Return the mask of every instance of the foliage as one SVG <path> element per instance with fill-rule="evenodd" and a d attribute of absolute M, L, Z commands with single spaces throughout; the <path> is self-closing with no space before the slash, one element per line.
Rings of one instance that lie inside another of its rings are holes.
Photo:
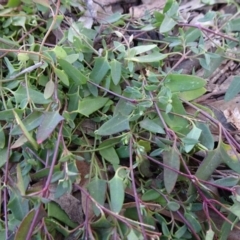
<path fill-rule="evenodd" d="M 205 72 L 212 72 L 227 56 L 226 52 L 230 46 L 238 45 L 239 29 L 234 26 L 240 21 L 236 18 L 224 27 L 225 34 L 219 33 L 222 38 L 222 45 L 215 48 L 214 52 L 205 50 L 205 39 L 206 29 L 192 25 L 184 32 L 185 24 L 181 23 L 177 1 L 168 1 L 162 12 L 155 12 L 152 17 L 135 23 L 135 27 L 143 31 L 148 23 L 148 29 L 155 30 L 161 33 L 161 40 L 136 42 L 134 33 L 127 38 L 127 23 L 131 20 L 129 15 L 115 15 L 107 18 L 102 29 L 97 24 L 91 29 L 85 28 L 83 23 L 77 21 L 71 22 L 63 16 L 65 12 L 76 8 L 78 1 L 57 1 L 57 5 L 50 5 L 48 1 L 33 1 L 23 0 L 19 8 L 20 1 L 10 1 L 13 6 L 7 5 L 1 9 L 0 42 L 1 64 L 0 99 L 0 154 L 2 201 L 0 239 L 46 239 L 92 239 L 161 239 L 211 239 L 215 236 L 219 239 L 224 239 L 240 217 L 239 210 L 238 177 L 220 175 L 210 181 L 212 175 L 221 164 L 240 174 L 240 164 L 236 153 L 240 147 L 229 133 L 204 107 L 194 104 L 194 100 L 205 93 L 206 80 L 195 75 L 193 70 L 191 75 L 184 74 L 179 70 L 175 70 L 180 63 L 189 58 L 198 59 Z M 55 46 L 48 40 L 53 29 L 63 33 L 60 39 Z M 210 128 L 211 124 L 219 127 L 219 139 L 216 144 Z M 213 222 L 212 211 L 225 221 L 221 227 Z M 170 68 L 166 67 L 173 57 L 180 57 L 174 66 Z M 228 197 L 224 198 L 215 193 L 216 188 L 228 193 Z M 186 111 L 186 105 L 195 109 L 196 115 L 189 115 Z M 228 100 L 233 90 L 235 95 L 240 91 L 230 87 L 226 95 Z M 198 120 L 197 113 L 203 114 L 209 121 Z M 205 157 L 196 159 L 199 151 L 205 152 Z M 235 32 L 235 38 L 229 39 L 226 35 Z M 218 21 L 222 16 L 217 14 L 213 17 Z M 52 16 L 47 20 L 40 16 Z M 100 34 L 102 40 L 95 42 Z"/>

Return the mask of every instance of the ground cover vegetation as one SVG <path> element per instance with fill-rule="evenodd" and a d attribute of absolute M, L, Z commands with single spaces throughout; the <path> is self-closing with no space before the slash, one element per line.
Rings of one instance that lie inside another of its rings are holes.
<path fill-rule="evenodd" d="M 229 116 L 198 100 L 211 94 L 212 98 L 223 93 L 225 102 L 232 100 L 238 95 L 240 88 L 238 75 L 234 76 L 230 84 L 224 92 L 218 91 L 212 94 L 209 89 L 209 77 L 228 60 L 238 66 L 239 29 L 240 23 L 238 2 L 232 1 L 222 1 L 220 5 L 215 1 L 199 1 L 207 9 L 199 24 L 189 23 L 180 10 L 180 1 L 167 0 L 162 9 L 146 13 L 143 18 L 133 19 L 130 14 L 117 12 L 100 19 L 95 17 L 91 27 L 86 27 L 86 21 L 78 21 L 87 9 L 91 13 L 91 1 L 82 1 L 10 0 L 0 4 L 0 134 L 1 208 L 0 238 L 21 240 L 40 239 L 183 239 L 237 239 L 240 229 L 240 198 L 239 177 L 240 171 L 239 142 L 237 137 L 239 113 L 236 108 Z M 237 10 L 233 13 L 222 13 L 219 9 L 223 6 L 232 6 Z M 192 62 L 198 62 L 198 67 L 192 66 Z M 203 75 L 197 74 L 197 70 L 201 70 Z M 222 114 L 220 119 L 216 113 Z"/>

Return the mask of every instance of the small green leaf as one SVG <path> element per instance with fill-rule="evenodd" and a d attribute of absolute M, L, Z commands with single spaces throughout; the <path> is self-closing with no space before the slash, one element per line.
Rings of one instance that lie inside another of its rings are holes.
<path fill-rule="evenodd" d="M 184 139 L 188 139 L 189 141 L 188 145 L 186 142 L 184 145 L 184 149 L 186 153 L 189 153 L 194 147 L 196 143 L 197 143 L 202 131 L 200 130 L 202 129 L 200 129 L 195 126 L 193 126 L 193 127 L 189 133 L 188 133 Z"/>
<path fill-rule="evenodd" d="M 153 54 L 149 54 L 144 56 L 134 57 L 126 58 L 126 60 L 131 61 L 143 63 L 160 62 L 159 61 L 164 59 L 167 58 L 168 55 L 167 54 L 155 53 L 151 53 Z"/>
<path fill-rule="evenodd" d="M 0 149 L 0 157 L 1 155 L 0 160 L 0 168 L 5 164 L 8 158 L 8 148 L 6 147 L 7 148 Z"/>
<path fill-rule="evenodd" d="M 97 57 L 96 59 L 95 57 L 94 67 L 92 71 L 91 72 L 90 76 L 90 80 L 98 84 L 101 83 L 101 82 L 109 70 L 110 68 L 110 66 L 106 58 L 102 57 Z"/>
<path fill-rule="evenodd" d="M 64 47 L 59 46 L 55 46 L 53 50 L 52 50 L 55 54 L 57 58 L 61 59 L 65 59 L 67 57 L 67 53 L 66 52 L 63 48 Z"/>
<path fill-rule="evenodd" d="M 166 15 L 165 15 L 164 19 L 160 27 L 159 32 L 161 33 L 165 33 L 171 31 L 177 23 L 176 21 L 175 21 L 171 18 Z"/>
<path fill-rule="evenodd" d="M 122 18 L 122 14 L 121 13 L 117 11 L 118 12 L 116 12 L 113 14 L 111 14 L 105 18 L 100 21 L 102 23 L 106 24 L 113 23 L 117 21 Z"/>
<path fill-rule="evenodd" d="M 165 132 L 163 128 L 161 126 L 157 124 L 152 120 L 148 118 L 143 119 L 145 120 L 140 121 L 140 123 L 139 123 L 142 128 L 151 132 L 156 133 L 164 134 Z"/>
<path fill-rule="evenodd" d="M 229 31 L 234 32 L 235 31 L 239 32 L 239 30 L 240 18 L 235 18 L 230 21 L 228 23 L 229 29 L 230 27 Z"/>
<path fill-rule="evenodd" d="M 202 32 L 197 28 L 190 28 L 186 31 L 185 35 L 186 37 L 185 42 L 187 43 L 191 43 L 197 40 L 202 34 Z"/>
<path fill-rule="evenodd" d="M 167 192 L 170 193 L 171 193 L 176 183 L 178 177 L 178 173 L 174 171 L 173 170 L 180 171 L 179 170 L 180 166 L 180 161 L 178 153 L 176 152 L 174 148 L 171 149 L 163 152 L 163 163 L 167 166 L 170 168 L 166 168 L 168 167 L 164 167 L 164 184 Z"/>
<path fill-rule="evenodd" d="M 207 230 L 205 240 L 213 240 L 214 238 L 214 233 L 212 229 L 208 229 L 210 230 Z"/>
<path fill-rule="evenodd" d="M 15 116 L 16 121 L 19 126 L 21 129 L 24 135 L 36 150 L 38 149 L 38 145 L 34 138 L 32 136 L 28 131 L 18 115 L 15 111 L 13 111 Z"/>
<path fill-rule="evenodd" d="M 3 149 L 5 146 L 5 134 L 3 129 L 1 125 L 1 122 L 0 124 L 0 149 Z"/>
<path fill-rule="evenodd" d="M 111 135 L 125 130 L 129 130 L 130 128 L 129 124 L 129 120 L 127 116 L 124 116 L 120 114 L 118 114 L 114 116 L 109 120 L 102 125 L 99 129 L 95 131 L 95 134 L 105 136 Z"/>
<path fill-rule="evenodd" d="M 45 87 L 44 94 L 45 99 L 47 99 L 51 97 L 53 95 L 55 88 L 54 82 L 51 80 L 49 80 L 46 85 Z"/>
<path fill-rule="evenodd" d="M 165 86 L 166 86 L 173 92 L 180 92 L 189 91 L 201 88 L 205 86 L 206 85 L 206 81 L 203 79 L 199 77 L 191 75 L 179 74 L 169 74 L 166 81 L 165 82 Z"/>
<path fill-rule="evenodd" d="M 28 207 L 29 201 L 30 200 L 25 199 L 20 196 L 16 194 L 12 194 L 9 202 L 8 203 L 8 208 L 12 213 L 15 219 L 22 221 L 27 214 L 29 210 L 29 205 Z"/>
<path fill-rule="evenodd" d="M 60 80 L 61 82 L 67 86 L 69 86 L 69 81 L 68 77 L 64 71 L 57 68 L 54 68 L 54 71 L 57 76 Z"/>
<path fill-rule="evenodd" d="M 221 230 L 220 231 L 221 235 L 219 236 L 219 240 L 227 240 L 229 236 L 229 234 L 232 230 L 232 223 L 236 222 L 236 219 L 238 222 L 239 218 L 234 215 L 234 214 L 230 212 L 227 217 L 227 219 L 230 221 L 224 221 L 221 227 Z"/>
<path fill-rule="evenodd" d="M 48 215 L 49 219 L 51 217 L 56 219 L 62 222 L 68 226 L 72 228 L 73 228 L 77 227 L 77 223 L 73 222 L 69 217 L 64 210 L 62 210 L 60 206 L 54 202 L 50 202 L 47 204 L 48 208 Z"/>
<path fill-rule="evenodd" d="M 42 120 L 42 113 L 38 111 L 34 111 L 24 119 L 22 121 L 23 125 L 25 126 L 27 131 L 30 131 L 34 129 L 39 126 Z M 19 125 L 17 125 L 12 129 L 13 130 L 9 133 L 14 136 L 15 135 L 19 135 L 23 133 Z"/>
<path fill-rule="evenodd" d="M 18 188 L 18 189 L 23 197 L 25 194 L 25 189 L 24 182 L 22 174 L 22 172 L 19 162 L 17 165 L 17 184 L 16 184 Z"/>
<path fill-rule="evenodd" d="M 61 67 L 69 78 L 70 78 L 74 81 L 76 85 L 79 85 L 86 84 L 87 80 L 87 77 L 80 71 L 71 64 L 65 60 L 61 59 L 58 60 L 58 61 Z"/>
<path fill-rule="evenodd" d="M 38 104 L 47 104 L 51 102 L 51 100 L 47 99 L 45 99 L 44 94 L 41 93 L 41 92 L 34 90 L 30 88 L 28 90 L 20 84 L 19 88 L 14 93 L 15 99 L 17 103 L 20 103 L 26 100 L 27 102 L 28 100 L 28 93 L 30 98 L 30 99 L 33 103 Z"/>
<path fill-rule="evenodd" d="M 167 207 L 170 209 L 168 210 L 175 211 L 179 210 L 180 206 L 177 202 L 168 202 Z"/>
<path fill-rule="evenodd" d="M 23 220 L 17 230 L 14 240 L 20 240 L 27 239 L 27 234 L 28 236 L 29 229 L 31 225 L 35 215 L 35 209 L 32 209 Z"/>
<path fill-rule="evenodd" d="M 199 129 L 201 129 L 202 132 L 200 138 L 199 137 L 199 142 L 209 150 L 213 150 L 214 148 L 214 139 L 212 134 L 210 130 L 208 125 L 201 122 L 197 122 L 196 125 Z"/>
<path fill-rule="evenodd" d="M 199 222 L 193 215 L 189 213 L 185 213 L 184 216 L 187 220 L 190 225 L 192 226 L 196 233 L 200 232 L 202 228 L 201 227 L 200 223 Z"/>
<path fill-rule="evenodd" d="M 8 0 L 7 3 L 6 7 L 14 8 L 19 6 L 21 3 L 21 1 L 19 0 Z"/>
<path fill-rule="evenodd" d="M 60 115 L 58 111 L 54 112 L 45 112 L 43 115 L 42 121 L 38 129 L 36 137 L 37 139 L 38 144 L 40 144 L 48 138 L 51 134 L 55 128 L 56 128 L 60 121 L 64 120 L 64 118 Z"/>
<path fill-rule="evenodd" d="M 220 186 L 229 187 L 233 187 L 237 185 L 238 185 L 239 179 L 237 176 L 227 176 L 229 177 L 224 177 L 214 181 L 215 184 Z"/>
<path fill-rule="evenodd" d="M 91 196 L 101 205 L 104 205 L 105 200 L 105 196 L 107 188 L 107 186 L 106 181 L 101 179 L 95 178 L 88 184 L 88 187 L 87 187 Z M 96 216 L 98 216 L 100 214 L 100 210 L 93 204 L 93 209 Z"/>
<path fill-rule="evenodd" d="M 208 151 L 207 157 L 205 158 L 204 159 L 201 164 L 198 168 L 195 174 L 196 177 L 203 180 L 208 180 L 211 175 L 215 170 L 222 162 L 222 158 L 218 147 L 217 149 L 216 149 L 212 151 Z"/>
<path fill-rule="evenodd" d="M 14 111 L 15 112 L 16 112 L 20 118 L 23 114 L 23 110 L 22 110 L 15 108 L 14 109 L 4 110 L 5 111 L 0 111 L 0 120 L 7 121 L 11 121 L 9 120 L 15 119 Z"/>
<path fill-rule="evenodd" d="M 36 3 L 44 6 L 50 8 L 50 5 L 48 0 L 34 0 L 32 1 Z"/>
<path fill-rule="evenodd" d="M 153 201 L 159 198 L 160 196 L 159 192 L 156 191 L 152 189 L 151 189 L 147 190 L 147 191 L 143 193 L 142 198 L 143 201 Z"/>
<path fill-rule="evenodd" d="M 134 55 L 138 55 L 149 51 L 155 48 L 156 47 L 158 46 L 156 44 L 152 44 L 150 45 L 146 45 L 138 46 L 131 48 L 131 52 L 132 51 L 136 54 Z"/>
<path fill-rule="evenodd" d="M 114 59 L 110 64 L 111 70 L 111 74 L 112 80 L 115 85 L 118 85 L 121 79 L 122 65 L 120 62 Z"/>
<path fill-rule="evenodd" d="M 114 148 L 112 147 L 108 147 L 110 148 L 103 149 L 99 151 L 99 152 L 102 157 L 113 165 L 118 165 L 119 163 L 119 158 Z"/>
<path fill-rule="evenodd" d="M 206 93 L 207 89 L 206 91 L 206 88 L 202 87 L 203 88 L 199 88 L 194 90 L 182 92 L 179 94 L 180 98 L 184 99 L 186 101 L 191 101 L 198 98 Z"/>
<path fill-rule="evenodd" d="M 227 90 L 224 98 L 225 101 L 229 101 L 236 97 L 237 95 L 240 91 L 240 76 L 234 76 L 233 80 L 231 81 L 230 85 Z"/>
<path fill-rule="evenodd" d="M 116 173 L 115 175 L 109 182 L 110 198 L 110 202 L 111 210 L 116 213 L 118 213 L 121 211 L 124 200 L 125 195 L 124 190 L 124 185 L 122 177 L 121 179 Z"/>
<path fill-rule="evenodd" d="M 185 233 L 187 230 L 187 229 L 186 225 L 184 225 L 178 229 L 175 233 L 174 235 L 176 239 L 181 239 L 181 238 Z"/>
<path fill-rule="evenodd" d="M 81 100 L 79 101 L 78 110 L 76 111 L 83 115 L 87 117 L 91 114 L 103 107 L 109 99 L 108 98 L 100 97 L 88 97 Z"/>
<path fill-rule="evenodd" d="M 162 231 L 164 236 L 169 238 L 171 235 L 170 231 L 169 231 L 168 227 L 164 221 L 161 223 Z"/>

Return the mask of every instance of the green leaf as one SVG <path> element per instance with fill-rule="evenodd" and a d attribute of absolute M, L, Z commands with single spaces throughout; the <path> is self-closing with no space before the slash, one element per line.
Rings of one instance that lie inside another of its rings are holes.
<path fill-rule="evenodd" d="M 239 180 L 237 176 L 236 177 L 234 176 L 230 176 L 222 178 L 221 178 L 217 180 L 214 181 L 215 184 L 220 186 L 229 187 L 233 187 L 237 185 L 238 185 Z"/>
<path fill-rule="evenodd" d="M 118 85 L 121 79 L 122 68 L 122 64 L 118 61 L 114 59 L 110 64 L 111 70 L 111 74 L 112 80 L 115 85 Z"/>
<path fill-rule="evenodd" d="M 108 147 L 110 148 L 103 149 L 99 151 L 100 155 L 106 160 L 113 165 L 118 165 L 119 163 L 119 158 L 114 148 L 112 147 Z"/>
<path fill-rule="evenodd" d="M 197 40 L 202 34 L 202 32 L 197 28 L 189 28 L 185 33 L 186 38 L 185 41 L 187 43 L 191 43 Z"/>
<path fill-rule="evenodd" d="M 230 211 L 236 216 L 239 218 L 240 218 L 240 203 L 236 201 L 235 201 L 233 205 L 227 209 Z"/>
<path fill-rule="evenodd" d="M 53 69 L 55 73 L 62 83 L 66 85 L 67 86 L 69 86 L 69 81 L 68 77 L 64 71 L 57 68 L 53 68 Z"/>
<path fill-rule="evenodd" d="M 187 230 L 187 229 L 186 225 L 184 225 L 178 229 L 175 233 L 174 235 L 176 239 L 181 239 L 181 238 L 185 233 Z"/>
<path fill-rule="evenodd" d="M 200 130 L 202 129 L 200 129 L 195 126 L 193 126 L 192 130 L 188 133 L 184 139 L 188 139 L 189 141 L 188 145 L 186 142 L 184 145 L 184 149 L 186 153 L 189 153 L 194 147 L 196 143 L 197 143 L 202 131 Z M 194 141 L 191 141 L 192 140 Z M 194 143 L 191 143 L 192 142 Z"/>
<path fill-rule="evenodd" d="M 175 21 L 171 18 L 166 15 L 165 15 L 164 19 L 159 29 L 160 34 L 161 33 L 165 33 L 171 31 L 177 23 L 176 21 Z"/>
<path fill-rule="evenodd" d="M 139 122 L 140 126 L 144 129 L 154 133 L 157 133 L 164 134 L 165 132 L 163 128 L 152 120 L 148 118 L 145 118 L 145 119 Z"/>
<path fill-rule="evenodd" d="M 23 123 L 18 115 L 15 111 L 13 111 L 15 116 L 16 121 L 17 123 L 21 129 L 24 135 L 36 150 L 38 149 L 38 145 L 34 138 L 32 136 L 25 127 Z"/>
<path fill-rule="evenodd" d="M 129 124 L 129 120 L 127 116 L 124 116 L 120 114 L 118 114 L 114 116 L 109 120 L 102 125 L 99 129 L 95 131 L 95 134 L 105 136 L 111 135 L 125 130 L 129 130 L 130 128 Z"/>
<path fill-rule="evenodd" d="M 111 16 L 108 16 L 105 18 L 99 21 L 102 23 L 106 24 L 113 23 L 117 21 L 122 18 L 122 14 L 121 13 L 117 11 L 116 13 L 112 14 L 109 15 Z"/>
<path fill-rule="evenodd" d="M 240 167 L 239 154 L 237 157 L 236 155 L 234 151 L 233 151 L 231 146 L 223 143 L 224 142 L 221 142 L 220 147 L 220 152 L 222 161 L 230 168 L 236 172 L 240 174 Z"/>
<path fill-rule="evenodd" d="M 235 18 L 230 21 L 228 23 L 229 29 L 230 27 L 229 31 L 234 32 L 235 31 L 239 32 L 239 30 L 240 18 Z"/>
<path fill-rule="evenodd" d="M 187 101 L 191 101 L 198 98 L 206 93 L 207 89 L 206 91 L 206 88 L 202 87 L 203 88 L 199 88 L 194 90 L 181 92 L 179 95 L 180 97 L 181 98 Z"/>
<path fill-rule="evenodd" d="M 67 57 L 67 53 L 66 52 L 63 48 L 64 47 L 59 46 L 55 46 L 53 50 L 52 50 L 55 54 L 57 58 L 64 59 Z"/>
<path fill-rule="evenodd" d="M 144 45 L 138 46 L 131 48 L 131 51 L 135 52 L 134 53 L 134 55 L 138 55 L 149 51 L 157 47 L 157 46 L 156 44 L 152 44 L 150 45 Z"/>
<path fill-rule="evenodd" d="M 227 217 L 227 219 L 230 221 L 224 221 L 221 227 L 220 233 L 221 235 L 219 236 L 219 240 L 227 240 L 229 236 L 229 234 L 232 230 L 232 224 L 228 222 L 235 222 L 236 222 L 236 220 L 238 221 L 239 218 L 234 215 L 234 214 L 230 212 Z"/>
<path fill-rule="evenodd" d="M 107 186 L 106 181 L 101 179 L 95 178 L 88 184 L 88 187 L 87 187 L 91 196 L 101 205 L 104 205 L 106 194 Z M 100 214 L 100 210 L 93 204 L 93 209 L 96 216 L 98 216 Z"/>
<path fill-rule="evenodd" d="M 0 149 L 0 157 L 1 155 L 0 160 L 0 168 L 3 167 L 6 162 L 8 158 L 8 148 L 6 147 L 7 148 Z"/>
<path fill-rule="evenodd" d="M 17 230 L 14 240 L 22 240 L 27 239 L 27 236 L 31 225 L 36 212 L 35 209 L 32 209 L 23 220 L 20 225 L 18 229 Z"/>
<path fill-rule="evenodd" d="M 7 3 L 6 7 L 14 8 L 19 6 L 21 3 L 21 1 L 19 0 L 8 0 Z"/>
<path fill-rule="evenodd" d="M 143 193 L 142 198 L 143 201 L 153 201 L 159 198 L 160 196 L 159 192 L 156 191 L 152 189 L 151 189 L 147 190 L 147 191 Z"/>
<path fill-rule="evenodd" d="M 13 119 L 15 119 L 14 111 L 15 112 L 19 115 L 20 118 L 22 116 L 23 112 L 24 111 L 17 108 L 13 108 L 15 109 L 3 110 L 5 111 L 0 111 L 0 120 L 3 121 L 1 120 L 5 121 L 9 121 Z"/>
<path fill-rule="evenodd" d="M 30 200 L 25 199 L 20 196 L 16 194 L 12 194 L 9 202 L 8 203 L 8 209 L 10 209 L 15 219 L 22 221 L 27 214 L 29 210 L 29 205 L 28 207 L 29 201 Z"/>
<path fill-rule="evenodd" d="M 105 140 L 99 145 L 99 149 L 104 148 L 108 148 L 113 146 L 121 142 L 121 136 L 119 137 L 113 138 L 109 138 Z"/>
<path fill-rule="evenodd" d="M 202 132 L 200 138 L 199 137 L 199 142 L 209 150 L 213 150 L 214 146 L 214 139 L 212 134 L 210 130 L 208 125 L 201 122 L 197 122 L 196 125 L 199 129 L 201 129 Z"/>
<path fill-rule="evenodd" d="M 224 98 L 225 101 L 229 101 L 236 97 L 237 95 L 240 91 L 240 76 L 234 76 L 233 80 L 231 81 L 230 85 L 227 90 Z"/>
<path fill-rule="evenodd" d="M 49 8 L 50 7 L 49 2 L 48 0 L 34 0 L 32 1 L 38 4 L 42 5 Z"/>
<path fill-rule="evenodd" d="M 155 53 L 151 53 L 153 54 L 149 54 L 144 56 L 134 57 L 126 58 L 126 60 L 131 61 L 143 63 L 160 62 L 159 61 L 164 59 L 167 58 L 168 55 L 167 54 Z"/>
<path fill-rule="evenodd" d="M 168 201 L 167 207 L 168 207 L 170 211 L 175 211 L 179 210 L 180 206 L 177 202 L 171 202 L 173 201 L 169 202 Z"/>
<path fill-rule="evenodd" d="M 25 194 L 25 189 L 23 177 L 21 168 L 19 163 L 18 163 L 16 168 L 17 170 L 17 184 L 16 184 L 18 188 L 18 189 L 22 196 L 26 195 Z"/>
<path fill-rule="evenodd" d="M 25 127 L 27 131 L 30 131 L 34 129 L 39 126 L 42 120 L 42 115 L 44 114 L 38 111 L 34 111 L 24 119 L 23 118 L 22 122 Z M 12 129 L 13 130 L 9 133 L 14 136 L 15 135 L 19 135 L 23 133 L 19 125 L 17 125 Z"/>
<path fill-rule="evenodd" d="M 45 99 L 47 99 L 51 97 L 53 95 L 55 88 L 54 82 L 51 80 L 49 80 L 46 85 L 45 87 L 44 94 Z"/>
<path fill-rule="evenodd" d="M 178 173 L 174 171 L 172 170 L 179 171 L 180 167 L 180 161 L 179 156 L 175 149 L 173 148 L 171 149 L 163 152 L 163 162 L 166 166 L 170 167 L 171 169 L 170 169 L 166 167 L 164 167 L 164 184 L 167 192 L 170 193 L 171 193 L 176 183 L 178 177 Z"/>
<path fill-rule="evenodd" d="M 55 128 L 56 128 L 60 121 L 64 120 L 64 118 L 60 115 L 58 111 L 54 112 L 45 112 L 43 115 L 42 121 L 41 124 L 38 129 L 36 137 L 37 139 L 37 143 L 40 144 L 48 138 L 51 134 Z"/>
<path fill-rule="evenodd" d="M 201 164 L 198 168 L 195 174 L 196 177 L 203 180 L 208 180 L 211 175 L 215 170 L 222 162 L 222 159 L 221 154 L 219 150 L 219 148 L 216 149 L 212 151 L 208 151 L 207 157 L 205 157 Z"/>
<path fill-rule="evenodd" d="M 28 90 L 20 84 L 19 88 L 14 92 L 14 96 L 17 103 L 20 103 L 24 101 L 28 101 L 28 93 L 32 102 L 36 104 L 47 104 L 51 102 L 51 100 L 47 99 L 45 99 L 44 94 L 41 93 L 41 92 L 34 90 L 30 88 Z"/>
<path fill-rule="evenodd" d="M 87 77 L 80 71 L 71 64 L 65 60 L 61 59 L 59 59 L 58 62 L 59 63 L 61 67 L 69 78 L 70 78 L 74 81 L 76 85 L 79 85 L 86 84 L 87 80 Z"/>
<path fill-rule="evenodd" d="M 121 114 L 126 116 L 130 115 L 130 114 L 133 110 L 135 106 L 133 105 L 135 104 L 133 104 L 128 101 L 126 101 L 121 98 L 116 105 L 114 109 L 114 115 L 116 115 Z"/>
<path fill-rule="evenodd" d="M 102 57 L 98 57 L 96 58 L 95 59 L 94 66 L 92 71 L 91 72 L 90 76 L 90 80 L 98 84 L 101 83 L 101 82 L 109 70 L 110 68 L 110 66 L 106 58 Z"/>
<path fill-rule="evenodd" d="M 83 115 L 87 117 L 90 117 L 88 116 L 101 108 L 106 104 L 109 99 L 108 98 L 100 97 L 87 97 L 82 100 L 79 101 L 78 110 L 76 111 Z"/>
<path fill-rule="evenodd" d="M 0 124 L 0 149 L 3 149 L 5 146 L 5 134 L 3 129 L 1 125 L 1 122 Z"/>
<path fill-rule="evenodd" d="M 212 229 L 209 229 L 206 233 L 206 235 L 205 240 L 213 240 L 214 238 L 214 233 Z"/>
<path fill-rule="evenodd" d="M 118 213 L 121 211 L 124 200 L 125 195 L 124 190 L 124 186 L 123 179 L 118 176 L 117 173 L 116 173 L 114 177 L 109 181 L 110 199 L 110 203 L 111 209 L 113 212 Z"/>
<path fill-rule="evenodd" d="M 64 210 L 62 210 L 60 206 L 54 202 L 50 202 L 47 204 L 48 208 L 48 217 L 52 217 L 62 222 L 68 226 L 72 228 L 78 227 L 77 226 L 78 224 L 72 221 L 69 217 Z"/>
<path fill-rule="evenodd" d="M 162 231 L 164 236 L 169 238 L 171 235 L 170 231 L 169 231 L 168 227 L 164 221 L 161 223 Z"/>
<path fill-rule="evenodd" d="M 192 226 L 196 233 L 200 232 L 202 228 L 201 227 L 200 223 L 199 222 L 193 215 L 189 213 L 185 213 L 184 216 L 190 225 Z"/>
<path fill-rule="evenodd" d="M 180 92 L 189 91 L 201 88 L 205 86 L 206 85 L 206 81 L 203 79 L 199 77 L 191 75 L 181 74 L 169 74 L 167 78 L 167 80 L 165 80 L 165 86 L 169 88 L 172 92 Z"/>

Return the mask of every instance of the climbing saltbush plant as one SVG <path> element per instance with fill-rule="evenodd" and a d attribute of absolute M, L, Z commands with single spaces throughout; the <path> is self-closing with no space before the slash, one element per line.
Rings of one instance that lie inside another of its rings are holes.
<path fill-rule="evenodd" d="M 226 52 L 230 46 L 238 46 L 238 31 L 231 40 L 226 35 L 236 30 L 228 26 L 221 35 L 223 45 L 210 49 L 205 49 L 206 29 L 199 26 L 183 24 L 177 1 L 167 1 L 163 10 L 154 12 L 151 16 L 133 22 L 129 15 L 118 13 L 95 22 L 91 28 L 86 28 L 84 23 L 64 16 L 71 11 L 79 17 L 77 10 L 80 3 L 73 1 L 10 1 L 0 9 L 0 72 L 0 126 L 1 211 L 0 239 L 171 239 L 226 239 L 230 231 L 239 219 L 238 176 L 220 174 L 223 168 L 230 169 L 236 174 L 240 173 L 239 152 L 240 147 L 231 134 L 215 119 L 211 110 L 193 101 L 206 93 L 206 78 L 197 77 L 193 68 L 190 74 L 184 74 L 178 67 L 180 63 L 189 59 L 198 59 L 206 73 L 214 71 L 227 56 Z M 159 38 L 155 39 L 139 38 L 136 33 L 128 28 L 129 22 L 138 33 L 156 32 Z M 218 128 L 218 141 L 213 136 L 212 127 Z M 58 31 L 60 38 L 50 39 Z M 194 115 L 187 111 L 188 107 L 194 109 Z M 215 219 L 222 219 L 220 225 Z M 198 117 L 203 114 L 204 119 Z"/>

